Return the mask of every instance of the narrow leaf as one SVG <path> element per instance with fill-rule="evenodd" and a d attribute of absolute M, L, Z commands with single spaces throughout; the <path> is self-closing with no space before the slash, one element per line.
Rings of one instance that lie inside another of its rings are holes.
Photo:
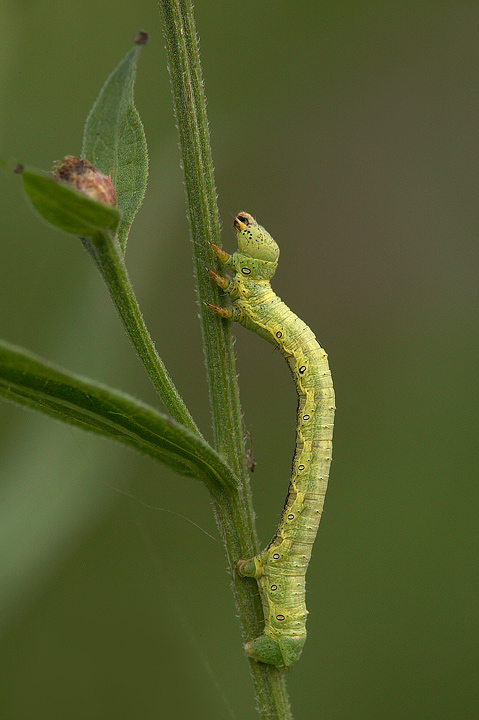
<path fill-rule="evenodd" d="M 119 441 L 153 457 L 181 474 L 202 480 L 212 489 L 218 490 L 238 485 L 236 478 L 224 461 L 200 436 L 149 406 L 124 393 L 60 369 L 23 349 L 0 340 L 0 395 L 21 405 L 29 407 L 66 422 Z"/>
<path fill-rule="evenodd" d="M 31 168 L 27 168 L 22 171 L 23 186 L 27 196 L 34 208 L 43 219 L 56 228 L 75 235 L 90 236 L 100 231 L 108 230 L 115 231 L 120 221 L 121 213 L 117 208 L 97 201 L 79 192 L 66 184 L 57 182 L 42 171 Z"/>
<path fill-rule="evenodd" d="M 92 108 L 85 124 L 82 151 L 82 156 L 86 158 L 97 168 L 111 178 L 116 191 L 118 206 L 123 213 L 118 235 L 121 248 L 125 251 L 129 229 L 144 197 L 148 171 L 148 161 L 146 141 L 142 124 L 134 103 L 133 93 L 137 62 L 142 45 L 146 40 L 146 34 L 139 33 L 134 46 L 108 78 Z"/>

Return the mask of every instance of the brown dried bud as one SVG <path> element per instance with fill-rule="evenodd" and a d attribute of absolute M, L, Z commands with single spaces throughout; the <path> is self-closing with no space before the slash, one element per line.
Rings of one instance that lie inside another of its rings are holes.
<path fill-rule="evenodd" d="M 97 201 L 106 204 L 117 207 L 116 192 L 110 178 L 105 175 L 95 168 L 90 162 L 85 159 L 80 159 L 73 156 L 66 156 L 63 161 L 56 166 L 53 172 L 54 179 L 59 182 L 63 182 L 71 186 L 80 192 Z"/>
<path fill-rule="evenodd" d="M 135 44 L 141 45 L 145 45 L 147 43 L 149 36 L 148 32 L 144 30 L 141 30 L 135 35 L 134 40 Z"/>

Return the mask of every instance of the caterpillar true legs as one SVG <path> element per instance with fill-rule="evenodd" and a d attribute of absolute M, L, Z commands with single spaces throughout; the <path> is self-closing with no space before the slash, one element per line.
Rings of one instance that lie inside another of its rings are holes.
<path fill-rule="evenodd" d="M 262 635 L 246 644 L 246 652 L 256 660 L 282 668 L 291 666 L 298 660 L 306 639 L 305 575 L 321 516 L 331 460 L 334 413 L 334 392 L 326 354 L 307 325 L 290 310 L 273 292 L 270 283 L 278 265 L 279 249 L 275 241 L 249 214 L 242 212 L 234 220 L 238 242 L 238 251 L 231 255 L 212 245 L 222 264 L 234 272 L 234 277 L 228 281 L 210 270 L 211 278 L 230 295 L 232 306 L 226 309 L 210 305 L 211 309 L 225 318 L 236 321 L 258 334 L 277 347 L 290 367 L 298 395 L 296 443 L 288 492 L 280 523 L 275 535 L 267 548 L 249 560 L 239 560 L 237 567 L 240 575 L 254 577 L 257 581 L 264 611 L 265 627 Z"/>

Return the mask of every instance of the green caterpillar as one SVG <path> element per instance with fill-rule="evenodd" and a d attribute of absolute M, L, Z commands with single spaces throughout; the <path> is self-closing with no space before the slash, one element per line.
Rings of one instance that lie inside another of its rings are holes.
<path fill-rule="evenodd" d="M 270 283 L 278 265 L 279 249 L 273 238 L 249 214 L 242 212 L 234 220 L 238 242 L 238 251 L 231 256 L 216 246 L 212 246 L 223 265 L 236 273 L 230 281 L 209 270 L 213 280 L 230 295 L 232 307 L 225 308 L 209 305 L 212 310 L 224 318 L 239 322 L 277 347 L 289 365 L 298 392 L 297 435 L 288 494 L 277 531 L 267 548 L 251 559 L 238 561 L 237 570 L 241 576 L 253 577 L 257 580 L 265 618 L 264 633 L 247 643 L 244 650 L 255 660 L 282 668 L 290 667 L 298 660 L 306 639 L 305 575 L 322 512 L 331 460 L 334 413 L 334 392 L 326 354 L 307 325 L 299 318 L 275 295 Z"/>

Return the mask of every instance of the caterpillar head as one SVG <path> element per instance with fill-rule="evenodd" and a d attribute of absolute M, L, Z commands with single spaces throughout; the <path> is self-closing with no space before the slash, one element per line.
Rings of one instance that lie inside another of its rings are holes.
<path fill-rule="evenodd" d="M 251 215 L 245 212 L 241 212 L 236 217 L 233 223 L 237 231 L 237 239 L 239 252 L 255 259 L 268 262 L 277 263 L 279 256 L 279 248 L 277 244 L 268 232 L 261 226 L 256 221 Z"/>

